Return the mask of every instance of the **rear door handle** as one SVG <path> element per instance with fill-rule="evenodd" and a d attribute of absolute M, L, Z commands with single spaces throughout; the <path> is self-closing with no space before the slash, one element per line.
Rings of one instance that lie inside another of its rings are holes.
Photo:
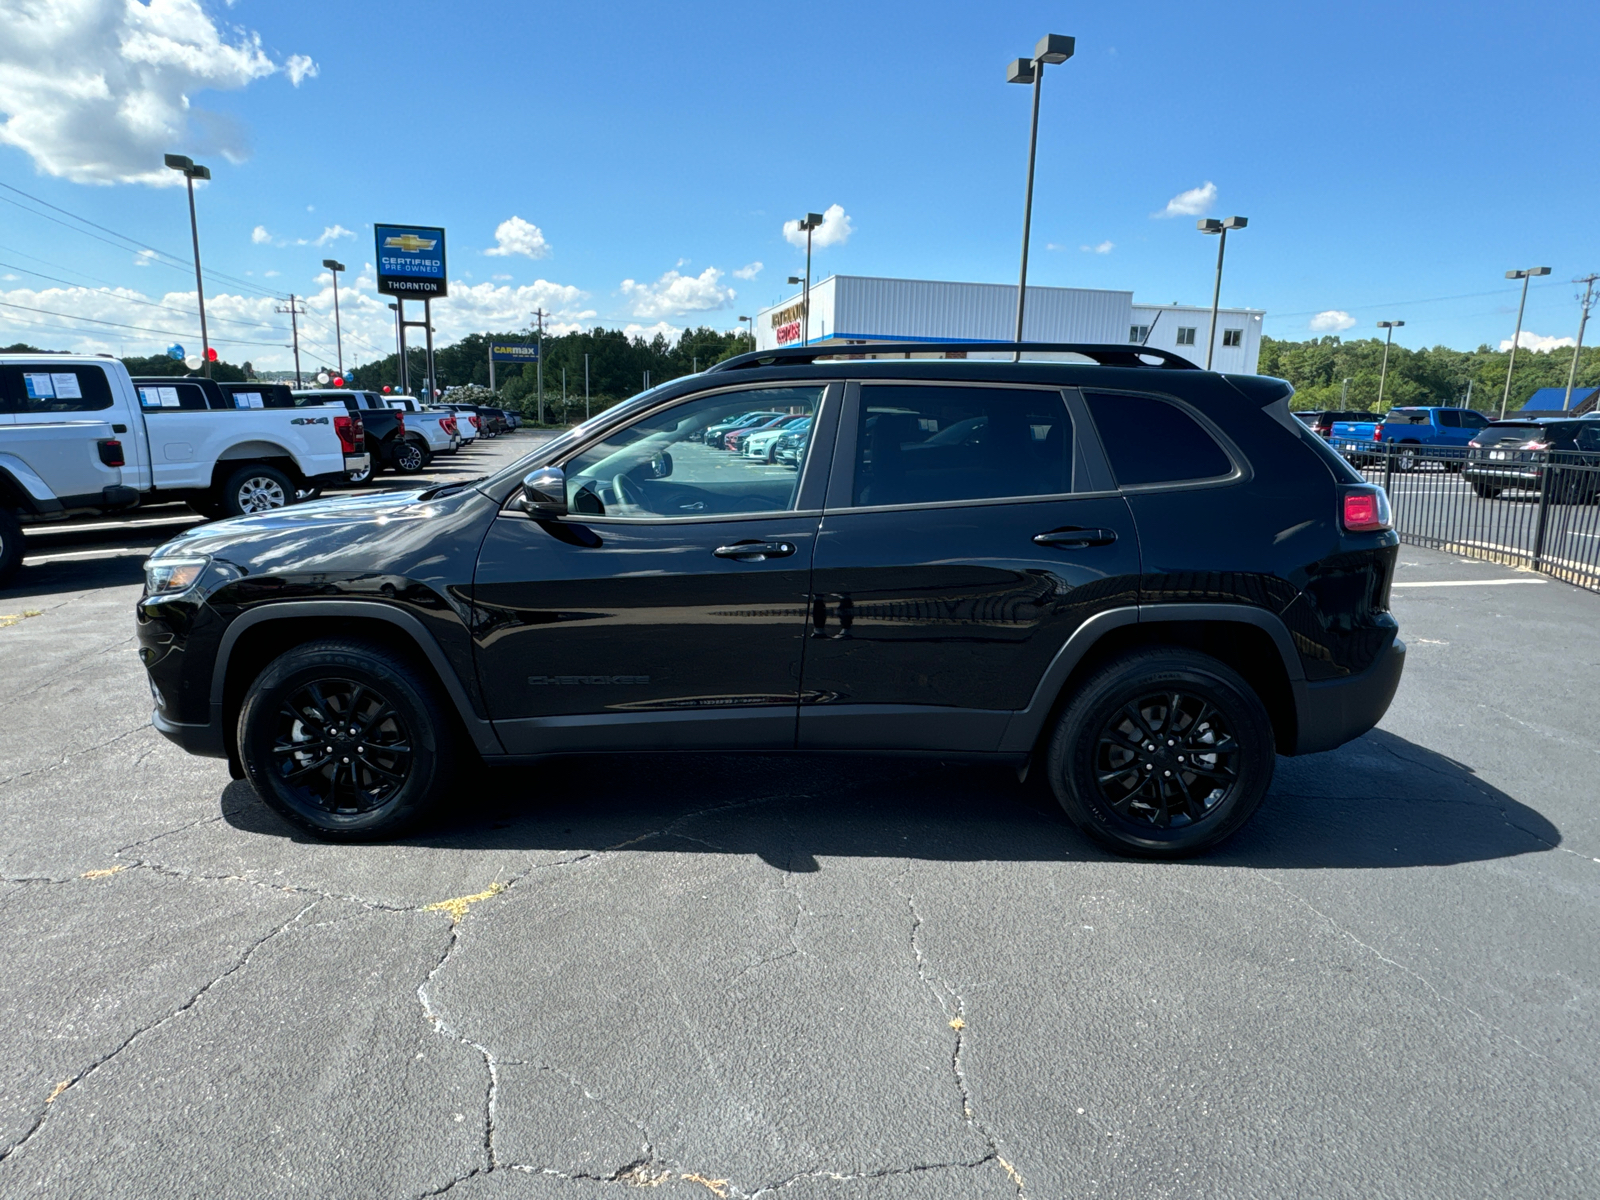
<path fill-rule="evenodd" d="M 1038 545 L 1065 548 L 1080 548 L 1109 545 L 1118 540 L 1115 530 L 1100 528 L 1064 528 L 1034 535 L 1032 541 Z"/>
<path fill-rule="evenodd" d="M 768 542 L 748 541 L 716 548 L 713 552 L 716 557 L 752 562 L 763 561 L 770 558 L 779 558 L 793 555 L 796 550 L 795 544 L 784 542 Z"/>

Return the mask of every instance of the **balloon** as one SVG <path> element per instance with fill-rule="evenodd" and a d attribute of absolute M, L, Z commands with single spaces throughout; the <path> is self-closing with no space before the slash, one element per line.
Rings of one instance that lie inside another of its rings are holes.
<path fill-rule="evenodd" d="M 198 370 L 202 364 L 201 358 L 197 355 L 190 354 L 183 360 L 186 366 L 191 370 Z"/>
<path fill-rule="evenodd" d="M 213 347 L 208 347 L 206 353 L 208 361 L 214 362 L 218 361 L 218 355 L 217 350 Z"/>
<path fill-rule="evenodd" d="M 318 373 L 315 378 L 317 383 L 324 386 L 328 384 L 330 378 L 327 372 L 323 371 Z"/>
<path fill-rule="evenodd" d="M 345 382 L 344 378 L 341 376 L 335 376 L 332 382 L 335 387 L 343 387 Z"/>
<path fill-rule="evenodd" d="M 184 348 L 179 344 L 174 344 L 167 349 L 167 355 L 174 360 L 183 360 L 185 355 Z"/>
<path fill-rule="evenodd" d="M 383 389 L 382 389 L 385 394 L 390 393 L 392 389 L 389 385 L 384 385 Z"/>

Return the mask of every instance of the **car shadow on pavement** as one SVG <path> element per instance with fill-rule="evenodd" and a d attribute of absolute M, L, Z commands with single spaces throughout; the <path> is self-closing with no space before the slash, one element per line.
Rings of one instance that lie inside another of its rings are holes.
<path fill-rule="evenodd" d="M 139 547 L 91 559 L 69 560 L 25 565 L 8 587 L 0 588 L 0 605 L 17 605 L 28 599 L 130 585 L 139 586 L 144 582 L 143 564 L 150 555 L 149 548 Z"/>
<path fill-rule="evenodd" d="M 969 861 L 1108 861 L 1112 856 L 1067 823 L 1046 787 L 1018 785 L 1011 768 L 923 759 L 856 756 L 638 754 L 562 758 L 523 767 L 489 769 L 464 782 L 456 806 L 405 844 L 442 848 L 574 851 L 623 848 L 752 855 L 784 871 L 819 870 L 819 860 L 839 856 Z M 1479 780 L 1470 767 L 1379 729 L 1334 752 L 1279 761 L 1275 784 L 1252 821 L 1220 849 L 1189 861 L 1199 865 L 1293 869 L 1412 867 L 1494 859 L 1553 849 L 1561 834 L 1541 813 Z M 223 817 L 239 830 L 310 841 L 264 806 L 247 783 L 238 782 L 222 793 Z"/>

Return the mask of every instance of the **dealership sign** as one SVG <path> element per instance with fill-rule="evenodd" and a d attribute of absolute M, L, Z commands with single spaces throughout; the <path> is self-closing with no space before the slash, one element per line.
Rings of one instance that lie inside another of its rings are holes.
<path fill-rule="evenodd" d="M 375 228 L 377 267 L 377 289 L 380 293 L 409 298 L 428 299 L 447 296 L 445 248 L 445 232 L 442 228 L 377 224 Z"/>
<path fill-rule="evenodd" d="M 539 356 L 539 347 L 536 342 L 490 341 L 490 355 L 492 361 L 522 363 L 538 362 Z"/>
<path fill-rule="evenodd" d="M 798 303 L 773 313 L 771 321 L 778 346 L 782 346 L 801 341 L 802 335 L 802 326 L 803 304 Z"/>

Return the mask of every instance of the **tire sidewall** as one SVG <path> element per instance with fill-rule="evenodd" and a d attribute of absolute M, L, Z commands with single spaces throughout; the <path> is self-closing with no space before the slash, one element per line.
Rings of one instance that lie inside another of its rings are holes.
<path fill-rule="evenodd" d="M 239 714 L 236 737 L 247 778 L 263 801 L 291 823 L 325 840 L 362 840 L 389 836 L 414 824 L 434 803 L 451 770 L 453 757 L 441 715 L 422 684 L 410 671 L 378 651 L 316 643 L 286 653 L 267 667 L 250 688 Z M 330 813 L 299 802 L 272 772 L 276 715 L 283 702 L 297 689 L 319 678 L 353 680 L 378 690 L 400 716 L 413 746 L 412 769 L 399 791 L 379 808 L 355 816 Z"/>
<path fill-rule="evenodd" d="M 1174 651 L 1130 656 L 1093 676 L 1066 709 L 1051 741 L 1047 762 L 1051 786 L 1071 819 L 1090 836 L 1125 853 L 1168 859 L 1198 853 L 1228 838 L 1250 819 L 1270 784 L 1275 767 L 1276 743 L 1267 712 L 1248 685 L 1231 668 L 1198 653 Z M 1099 733 L 1117 710 L 1140 695 L 1159 691 L 1168 685 L 1200 696 L 1218 707 L 1241 748 L 1239 784 L 1216 811 L 1197 824 L 1162 831 L 1120 817 L 1101 796 L 1095 781 L 1095 757 Z"/>

